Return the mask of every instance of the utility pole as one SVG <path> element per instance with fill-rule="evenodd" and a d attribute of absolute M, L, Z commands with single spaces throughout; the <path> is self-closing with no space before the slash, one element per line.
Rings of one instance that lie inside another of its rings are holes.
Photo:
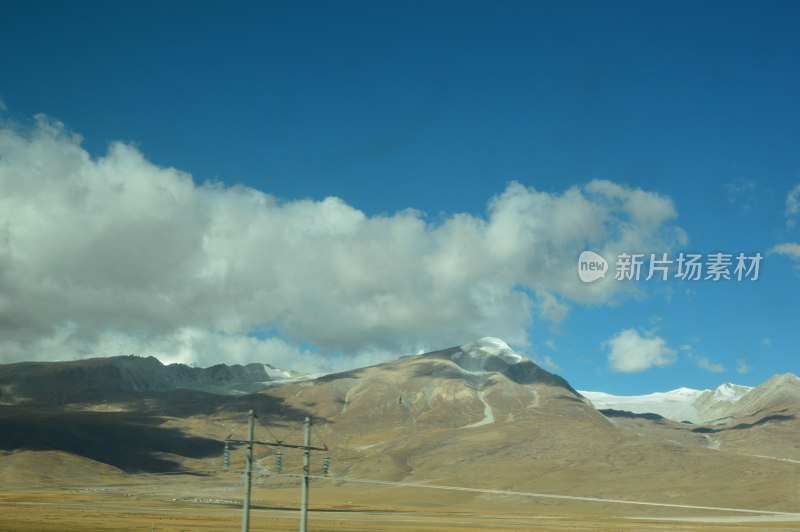
<path fill-rule="evenodd" d="M 306 415 L 304 426 L 303 468 L 302 475 L 301 507 L 300 526 L 300 532 L 307 532 L 307 521 L 308 503 L 309 481 L 310 459 L 311 418 Z"/>
<path fill-rule="evenodd" d="M 258 441 L 254 440 L 254 420 L 257 416 L 251 408 L 248 412 L 248 440 L 234 440 L 226 438 L 225 442 L 226 456 L 230 445 L 247 445 L 247 451 L 245 477 L 245 493 L 243 501 L 243 509 L 242 532 L 249 532 L 249 519 L 252 477 L 253 445 L 260 445 L 270 446 L 278 448 L 278 456 L 280 456 L 280 448 L 286 448 L 303 449 L 304 453 L 302 477 L 300 532 L 307 532 L 307 521 L 310 463 L 310 450 L 329 452 L 327 446 L 319 447 L 311 446 L 311 420 L 309 416 L 305 417 L 304 445 L 287 444 L 281 441 L 275 442 Z M 324 473 L 327 477 L 327 471 L 329 464 L 329 459 L 326 454 L 323 464 Z M 279 463 L 277 458 L 276 465 Z"/>
<path fill-rule="evenodd" d="M 254 436 L 254 423 L 255 413 L 251 408 L 248 412 L 248 429 L 247 452 L 245 478 L 245 494 L 243 504 L 242 532 L 249 532 L 250 503 L 252 479 L 252 467 Z"/>

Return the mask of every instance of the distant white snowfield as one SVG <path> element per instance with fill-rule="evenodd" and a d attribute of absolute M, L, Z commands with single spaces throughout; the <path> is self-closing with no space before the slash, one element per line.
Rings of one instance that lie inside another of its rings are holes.
<path fill-rule="evenodd" d="M 753 388 L 729 383 L 725 383 L 713 390 L 697 390 L 683 387 L 667 392 L 659 392 L 636 396 L 617 396 L 603 392 L 585 391 L 578 391 L 585 397 L 590 400 L 596 409 L 610 409 L 627 411 L 638 414 L 653 413 L 672 420 L 699 423 L 707 421 L 707 412 L 716 404 L 721 402 L 732 403 L 736 402 Z"/>
<path fill-rule="evenodd" d="M 704 392 L 687 388 L 680 388 L 667 392 L 660 392 L 637 396 L 617 396 L 603 392 L 585 391 L 578 390 L 583 396 L 590 400 L 596 409 L 610 409 L 628 411 L 638 414 L 653 413 L 669 419 L 684 421 L 699 422 L 701 417 L 693 401 Z"/>

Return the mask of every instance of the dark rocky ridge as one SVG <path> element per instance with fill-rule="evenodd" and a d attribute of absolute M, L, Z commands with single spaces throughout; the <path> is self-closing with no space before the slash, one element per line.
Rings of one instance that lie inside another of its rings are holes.
<path fill-rule="evenodd" d="M 76 401 L 107 400 L 135 392 L 160 391 L 182 389 L 199 390 L 222 394 L 255 392 L 263 388 L 263 383 L 272 380 L 263 364 L 233 365 L 220 364 L 207 368 L 190 367 L 182 364 L 163 365 L 156 357 L 142 357 L 131 355 L 60 362 L 28 362 L 0 365 L 0 402 L 8 403 L 24 400 L 57 404 Z"/>

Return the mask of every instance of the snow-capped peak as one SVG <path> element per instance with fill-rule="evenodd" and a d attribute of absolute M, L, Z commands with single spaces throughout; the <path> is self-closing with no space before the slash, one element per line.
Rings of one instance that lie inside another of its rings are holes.
<path fill-rule="evenodd" d="M 451 360 L 464 370 L 474 373 L 488 373 L 502 371 L 527 359 L 525 356 L 512 350 L 504 341 L 493 337 L 484 337 L 474 341 L 460 346 L 458 351 L 451 355 Z"/>
<path fill-rule="evenodd" d="M 522 362 L 526 357 L 510 348 L 503 340 L 493 337 L 484 337 L 470 343 L 460 346 L 462 353 L 458 353 L 453 357 L 459 356 L 463 353 L 471 358 L 485 358 L 494 356 L 500 358 L 509 365 Z"/>
<path fill-rule="evenodd" d="M 741 397 L 752 389 L 752 387 L 739 385 L 727 382 L 714 389 L 713 396 L 715 400 L 731 402 L 732 403 L 738 401 Z"/>

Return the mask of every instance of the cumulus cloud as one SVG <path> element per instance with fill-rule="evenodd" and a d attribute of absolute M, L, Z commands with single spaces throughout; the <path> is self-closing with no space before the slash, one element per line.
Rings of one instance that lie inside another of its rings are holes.
<path fill-rule="evenodd" d="M 614 371 L 628 373 L 640 372 L 656 366 L 668 366 L 676 361 L 676 352 L 668 346 L 667 342 L 662 337 L 647 334 L 643 335 L 634 329 L 625 329 L 612 337 L 605 344 L 609 350 L 608 357 L 609 364 Z"/>
<path fill-rule="evenodd" d="M 579 283 L 575 266 L 579 252 L 590 247 L 612 257 L 621 250 L 662 251 L 682 242 L 682 232 L 673 225 L 676 214 L 670 198 L 606 181 L 595 181 L 557 193 L 545 193 L 514 182 L 489 202 L 484 215 L 453 214 L 433 223 L 416 210 L 372 217 L 338 199 L 284 201 L 249 187 L 197 182 L 185 172 L 152 164 L 131 144 L 113 143 L 106 154 L 94 159 L 81 146 L 81 138 L 60 123 L 40 115 L 32 127 L 0 123 L 0 361 L 59 359 L 124 354 L 156 354 L 164 360 L 204 362 L 272 360 L 300 370 L 335 364 L 345 365 L 454 345 L 491 333 L 519 346 L 530 345 L 526 327 L 539 316 L 556 321 L 564 319 L 570 304 L 609 303 L 633 290 L 631 283 Z"/>

